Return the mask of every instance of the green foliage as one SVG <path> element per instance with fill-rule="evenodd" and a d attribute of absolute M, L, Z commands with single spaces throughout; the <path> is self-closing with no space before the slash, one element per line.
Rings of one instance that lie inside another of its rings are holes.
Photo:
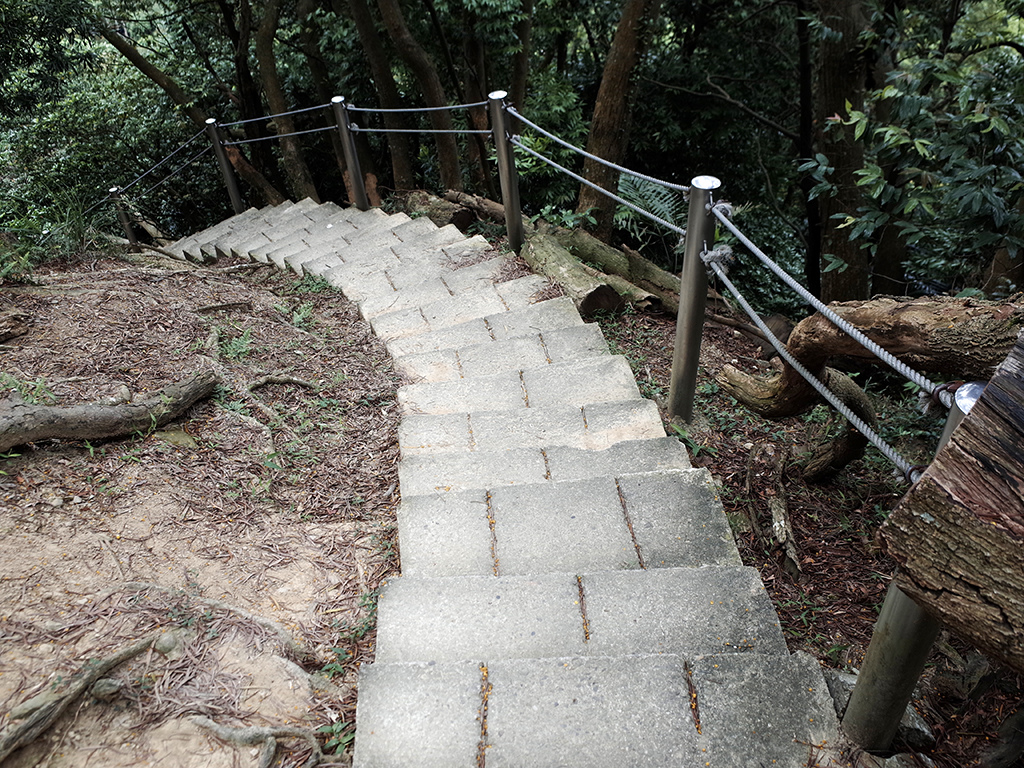
<path fill-rule="evenodd" d="M 40 378 L 35 380 L 21 380 L 6 372 L 0 372 L 0 392 L 7 391 L 13 391 L 25 402 L 33 404 L 52 405 L 56 403 L 57 399 L 44 379 Z"/>

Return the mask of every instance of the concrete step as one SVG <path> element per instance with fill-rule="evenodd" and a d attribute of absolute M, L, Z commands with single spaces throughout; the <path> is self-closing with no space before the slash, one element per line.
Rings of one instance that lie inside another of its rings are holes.
<path fill-rule="evenodd" d="M 310 242 L 314 242 L 339 238 L 346 232 L 355 231 L 355 221 L 361 212 L 355 208 L 339 208 L 334 205 L 326 217 L 313 221 L 308 225 L 282 238 L 278 238 L 264 246 L 250 251 L 249 256 L 254 260 L 266 263 L 272 261 L 281 266 L 284 256 L 308 247 Z M 279 258 L 272 258 L 275 254 Z"/>
<path fill-rule="evenodd" d="M 547 365 L 587 360 L 609 354 L 607 344 L 598 324 L 584 324 L 509 339 L 465 346 L 458 349 L 442 349 L 402 356 L 394 359 L 395 369 L 408 380 L 415 382 L 444 382 L 492 375 L 507 371 L 534 369 Z"/>
<path fill-rule="evenodd" d="M 346 212 L 349 218 L 343 223 L 336 224 L 332 222 L 310 228 L 310 232 L 290 241 L 279 245 L 267 251 L 267 258 L 283 269 L 290 269 L 300 276 L 304 274 L 303 264 L 325 255 L 332 255 L 347 244 L 346 236 L 354 237 L 358 233 L 364 234 L 371 230 L 385 228 L 392 225 L 387 214 L 373 208 L 363 211 L 350 207 Z"/>
<path fill-rule="evenodd" d="M 538 483 L 404 497 L 397 514 L 402 574 L 413 577 L 524 575 L 557 572 L 579 573 L 596 570 L 741 565 L 728 522 L 709 473 L 702 469 L 674 469 L 562 482 Z"/>
<path fill-rule="evenodd" d="M 755 569 L 738 566 L 705 566 L 697 568 L 671 568 L 535 574 L 526 576 L 398 577 L 388 581 L 378 600 L 377 662 L 437 661 L 448 662 L 465 660 L 673 653 L 689 658 L 702 655 L 745 652 L 786 654 L 786 647 L 776 614 Z"/>
<path fill-rule="evenodd" d="M 528 306 L 534 302 L 535 297 L 549 285 L 545 277 L 531 275 L 503 283 L 482 285 L 472 293 L 446 297 L 425 305 L 378 315 L 368 319 L 376 335 L 386 342 L 440 330 L 493 315 Z"/>
<path fill-rule="evenodd" d="M 452 327 L 387 342 L 388 352 L 395 358 L 405 355 L 447 349 L 458 349 L 466 346 L 510 339 L 584 324 L 571 299 L 565 296 L 533 304 L 524 308 L 496 314 L 462 323 Z"/>
<path fill-rule="evenodd" d="M 422 413 L 434 414 L 518 409 L 562 405 L 581 406 L 592 403 L 640 398 L 640 394 L 631 370 L 624 357 L 611 355 L 582 361 L 556 363 L 456 381 L 407 385 L 398 389 L 398 402 L 403 414 Z"/>
<path fill-rule="evenodd" d="M 215 228 L 195 235 L 183 249 L 183 253 L 186 258 L 199 262 L 216 258 L 218 254 L 211 244 L 218 241 L 229 242 L 240 237 L 248 237 L 252 231 L 270 227 L 281 218 L 290 215 L 297 205 L 289 200 L 279 205 L 264 207 L 251 216 L 241 216 L 231 220 L 231 225 L 224 229 Z"/>
<path fill-rule="evenodd" d="M 215 239 L 230 231 L 234 228 L 240 226 L 249 221 L 253 221 L 272 206 L 261 209 L 251 207 L 202 231 L 186 236 L 167 246 L 167 250 L 179 258 L 184 259 L 184 248 L 190 245 L 197 244 L 203 239 Z"/>
<path fill-rule="evenodd" d="M 615 657 L 495 660 L 482 657 L 470 662 L 371 664 L 360 670 L 354 768 L 474 768 L 485 763 L 488 768 L 692 768 L 710 766 L 725 768 L 801 768 L 814 764 L 815 745 L 838 746 L 839 740 L 836 718 L 816 661 L 804 654 L 771 656 L 753 654 L 710 656 L 686 659 L 670 654 Z"/>
<path fill-rule="evenodd" d="M 227 250 L 233 258 L 250 258 L 250 252 L 287 238 L 293 233 L 330 216 L 340 209 L 333 204 L 323 205 L 316 204 L 308 199 L 301 201 L 275 221 L 242 237 L 232 238 Z"/>
<path fill-rule="evenodd" d="M 669 469 L 686 469 L 690 467 L 689 456 L 684 446 L 675 438 L 662 438 L 619 442 L 603 450 L 589 450 L 567 447 L 530 448 L 496 451 L 479 450 L 475 452 L 422 454 L 405 456 L 399 464 L 399 476 L 403 499 L 407 500 L 419 495 L 433 495 L 478 489 L 490 489 L 502 486 L 538 483 L 554 483 L 608 475 L 615 476 Z"/>
<path fill-rule="evenodd" d="M 561 406 L 522 409 L 517 411 L 439 414 L 415 414 L 404 417 L 399 429 L 399 445 L 403 457 L 419 454 L 505 450 L 519 448 L 551 448 L 559 446 L 592 450 L 601 450 L 621 441 L 666 437 L 657 407 L 650 400 L 636 399 L 632 400 L 598 403 L 581 407 Z"/>

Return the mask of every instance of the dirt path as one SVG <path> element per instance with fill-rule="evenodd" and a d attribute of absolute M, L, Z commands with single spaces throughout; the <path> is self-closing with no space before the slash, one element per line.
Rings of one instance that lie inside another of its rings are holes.
<path fill-rule="evenodd" d="M 223 766 L 256 764 L 256 747 L 227 744 L 191 719 L 199 714 L 226 726 L 291 726 L 325 730 L 333 751 L 350 740 L 356 667 L 372 653 L 375 589 L 397 565 L 393 520 L 397 501 L 395 376 L 386 353 L 349 303 L 324 283 L 252 268 L 197 269 L 183 263 L 136 257 L 131 262 L 94 255 L 35 274 L 38 286 L 0 287 L 0 311 L 14 308 L 33 317 L 29 332 L 0 346 L 0 394 L 65 405 L 136 398 L 206 368 L 216 370 L 224 384 L 215 397 L 194 407 L 183 421 L 158 432 L 110 441 L 52 441 L 18 449 L 0 460 L 0 714 L 0 730 L 11 725 L 10 708 L 41 693 L 60 692 L 88 660 L 106 656 L 160 627 L 175 640 L 120 666 L 109 675 L 117 684 L 106 702 L 84 694 L 50 731 L 11 757 L 9 766 Z M 283 765 L 301 765 L 311 750 L 301 739 L 282 739 L 277 753 Z"/>

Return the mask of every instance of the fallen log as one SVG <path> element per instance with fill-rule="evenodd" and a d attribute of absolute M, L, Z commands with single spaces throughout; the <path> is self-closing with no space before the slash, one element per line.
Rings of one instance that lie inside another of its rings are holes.
<path fill-rule="evenodd" d="M 1024 322 L 1024 302 L 1012 301 L 1001 303 L 946 297 L 903 298 L 879 297 L 870 301 L 831 304 L 830 308 L 885 349 L 920 372 L 949 374 L 960 378 L 987 379 L 1011 349 Z M 817 313 L 799 323 L 788 338 L 787 351 L 870 425 L 874 424 L 874 409 L 865 393 L 846 375 L 825 365 L 830 358 L 842 356 L 877 363 L 877 357 Z M 745 406 L 767 418 L 780 418 L 802 414 L 822 400 L 812 386 L 790 365 L 785 363 L 767 375 L 750 375 L 728 364 L 714 376 L 724 390 Z M 819 447 L 804 466 L 807 479 L 824 479 L 861 456 L 867 441 L 852 429 L 846 429 L 830 447 Z"/>
<path fill-rule="evenodd" d="M 212 395 L 220 380 L 213 371 L 205 370 L 187 380 L 167 386 L 141 402 L 112 405 L 93 404 L 70 406 L 46 406 L 9 399 L 0 403 L 0 454 L 22 444 L 49 439 L 103 439 L 150 431 L 177 419 L 195 403 Z"/>
<path fill-rule="evenodd" d="M 0 343 L 24 334 L 28 331 L 31 318 L 28 314 L 17 310 L 6 311 L 0 314 Z"/>
<path fill-rule="evenodd" d="M 590 315 L 599 310 L 619 310 L 624 306 L 624 300 L 606 280 L 598 279 L 593 270 L 588 271 L 581 262 L 565 249 L 553 238 L 537 231 L 529 236 L 522 250 L 521 256 L 536 273 L 544 275 L 564 289 L 566 294 L 574 301 L 581 314 Z"/>

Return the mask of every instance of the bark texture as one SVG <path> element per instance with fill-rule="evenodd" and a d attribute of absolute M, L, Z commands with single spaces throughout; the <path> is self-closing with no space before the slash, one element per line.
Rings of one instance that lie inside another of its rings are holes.
<path fill-rule="evenodd" d="M 281 114 L 289 111 L 277 66 L 274 51 L 274 38 L 277 31 L 282 0 L 267 0 L 262 20 L 255 36 L 255 49 L 261 79 L 271 114 L 282 115 L 274 119 L 279 137 L 285 174 L 292 192 L 298 200 L 309 198 L 319 203 L 320 199 L 302 151 L 301 142 L 293 135 L 297 130 L 293 117 Z"/>
<path fill-rule="evenodd" d="M 408 28 L 397 0 L 377 0 L 384 24 L 399 54 L 409 67 L 420 84 L 427 107 L 448 106 L 448 100 L 435 66 L 429 55 L 415 39 Z M 457 143 L 453 134 L 441 133 L 436 135 L 441 183 L 446 188 L 459 191 L 463 188 Z M 446 110 L 438 110 L 428 113 L 434 130 L 450 131 L 454 128 L 450 112 Z"/>
<path fill-rule="evenodd" d="M 615 289 L 595 275 L 594 270 L 587 271 L 579 260 L 563 248 L 552 238 L 544 234 L 536 233 L 528 238 L 521 255 L 535 272 L 545 275 L 561 286 L 574 302 L 581 313 L 587 315 L 599 310 L 617 310 L 623 306 L 623 299 Z"/>
<path fill-rule="evenodd" d="M 211 371 L 203 371 L 187 380 L 166 387 L 143 401 L 118 405 L 45 406 L 10 400 L 0 403 L 0 453 L 19 445 L 46 439 L 105 439 L 148 431 L 177 419 L 196 402 L 212 395 L 220 379 Z"/>
<path fill-rule="evenodd" d="M 1024 553 L 1024 464 L 1019 446 L 1024 445 L 1024 336 L 1020 337 L 979 400 L 922 477 L 895 509 L 881 530 L 890 553 L 901 565 L 895 582 L 936 619 L 986 654 L 1022 673 L 1024 668 Z"/>
<path fill-rule="evenodd" d="M 630 132 L 632 105 L 632 89 L 630 85 L 634 68 L 640 56 L 646 32 L 660 10 L 660 0 L 626 0 L 604 68 L 593 114 L 587 148 L 588 153 L 620 165 L 625 157 Z M 582 212 L 595 208 L 597 224 L 595 232 L 599 238 L 607 240 L 612 232 L 615 203 L 601 193 L 586 185 L 581 185 L 577 211 Z M 588 159 L 584 163 L 584 177 L 601 188 L 613 193 L 617 191 L 619 174 L 606 166 Z"/>

